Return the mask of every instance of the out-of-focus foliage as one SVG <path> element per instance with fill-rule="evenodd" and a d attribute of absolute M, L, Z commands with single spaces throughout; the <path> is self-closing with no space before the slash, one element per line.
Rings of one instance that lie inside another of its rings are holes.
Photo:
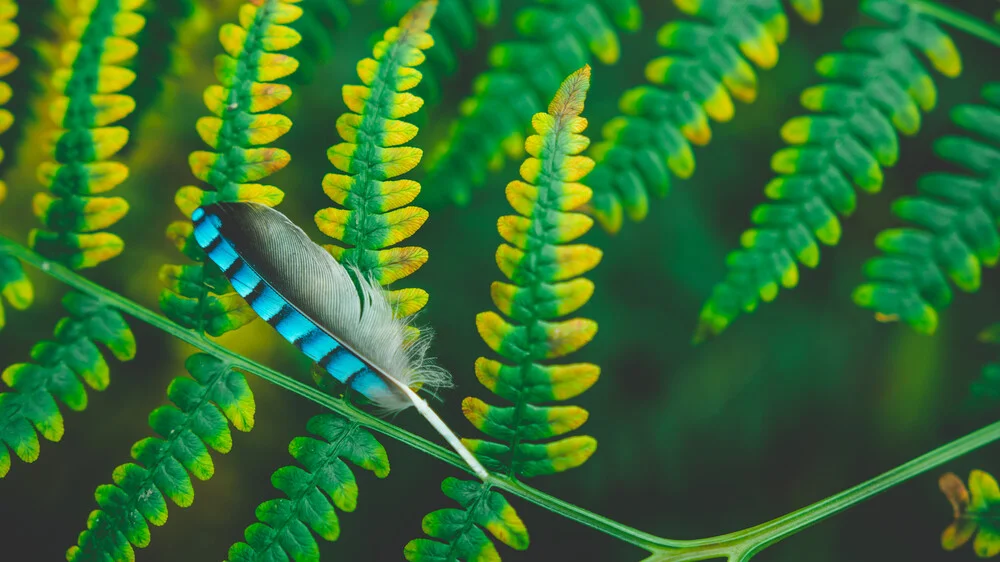
<path fill-rule="evenodd" d="M 473 96 L 463 101 L 460 107 L 461 116 L 454 126 L 447 141 L 437 147 L 429 163 L 429 184 L 459 203 L 467 203 L 471 195 L 471 187 L 482 185 L 488 172 L 498 170 L 507 157 L 520 157 L 523 143 L 523 124 L 544 107 L 544 100 L 551 98 L 566 75 L 596 58 L 605 65 L 619 61 L 621 53 L 616 27 L 630 31 L 636 31 L 641 25 L 642 15 L 636 0 L 553 0 L 542 5 L 523 9 L 516 17 L 517 29 L 523 40 L 500 43 L 491 49 L 489 59 L 492 69 L 475 79 Z"/>
<path fill-rule="evenodd" d="M 103 344 L 119 361 L 127 361 L 135 357 L 136 341 L 128 326 L 118 312 L 83 294 L 70 292 L 63 299 L 63 305 L 69 314 L 56 324 L 53 341 L 40 341 L 31 348 L 31 357 L 34 363 L 12 364 L 3 371 L 2 379 L 12 390 L 0 394 L 0 478 L 6 476 L 12 464 L 8 447 L 24 462 L 32 463 L 40 456 L 39 442 L 36 432 L 49 441 L 60 442 L 64 433 L 64 421 L 56 400 L 75 411 L 85 410 L 88 401 L 84 383 L 96 391 L 105 390 L 110 382 L 109 367 L 96 344 Z"/>
<path fill-rule="evenodd" d="M 189 507 L 195 499 L 191 476 L 205 481 L 214 475 L 214 465 L 208 449 L 227 454 L 233 446 L 229 424 L 241 431 L 250 431 L 254 425 L 255 402 L 245 378 L 223 362 L 206 354 L 196 354 L 189 357 L 185 365 L 191 376 L 174 378 L 167 390 L 167 397 L 175 404 L 158 407 L 149 416 L 150 427 L 163 437 L 146 437 L 132 445 L 131 456 L 138 462 L 120 465 L 113 472 L 113 484 L 98 486 L 94 496 L 99 507 L 88 515 L 86 530 L 80 534 L 77 545 L 68 549 L 66 558 L 71 562 L 98 560 L 135 560 L 134 547 L 144 548 L 151 542 L 148 522 L 160 527 L 167 522 L 167 498 L 180 507 Z"/>
<path fill-rule="evenodd" d="M 110 159 L 128 143 L 129 130 L 121 126 L 110 126 L 134 112 L 136 100 L 120 92 L 130 86 L 136 78 L 135 72 L 127 67 L 138 52 L 137 44 L 128 38 L 139 33 L 145 25 L 145 18 L 136 12 L 146 0 L 71 0 L 58 3 L 62 40 L 56 48 L 58 63 L 49 78 L 51 87 L 59 94 L 47 108 L 49 118 L 56 128 L 46 147 L 50 160 L 39 165 L 37 177 L 49 192 L 37 192 L 32 207 L 44 228 L 31 231 L 30 244 L 41 254 L 77 269 L 93 267 L 120 254 L 125 244 L 118 235 L 102 231 L 119 221 L 128 211 L 128 203 L 121 197 L 95 196 L 115 188 L 128 178 L 128 167 Z"/>
<path fill-rule="evenodd" d="M 611 232 L 619 232 L 625 215 L 632 221 L 643 220 L 649 213 L 649 193 L 664 197 L 670 189 L 671 175 L 688 179 L 695 171 L 695 159 L 691 144 L 706 145 L 712 138 L 709 120 L 726 123 L 734 118 L 734 100 L 752 104 L 758 93 L 758 78 L 753 66 L 768 70 L 778 63 L 778 46 L 787 40 L 789 22 L 780 0 L 734 3 L 724 0 L 692 2 L 675 0 L 680 9 L 699 20 L 673 20 L 657 31 L 657 43 L 669 53 L 653 59 L 645 66 L 645 75 L 652 84 L 629 89 L 619 99 L 619 109 L 623 114 L 607 122 L 602 129 L 603 141 L 594 145 L 590 154 L 598 164 L 587 180 L 594 190 L 592 212 L 603 228 Z M 806 21 L 815 25 L 821 19 L 821 4 L 809 1 L 792 3 Z"/>
<path fill-rule="evenodd" d="M 818 73 L 832 82 L 807 89 L 800 98 L 804 107 L 818 114 L 793 118 L 780 129 L 783 140 L 791 146 L 776 152 L 770 165 L 781 176 L 769 182 L 764 192 L 773 202 L 757 206 L 750 217 L 756 228 L 745 231 L 740 240 L 742 248 L 727 256 L 728 274 L 702 309 L 695 335 L 696 342 L 721 333 L 738 314 L 755 310 L 760 301 L 773 302 L 781 287 L 794 288 L 799 282 L 798 262 L 813 269 L 820 263 L 820 244 L 837 245 L 843 231 L 837 214 L 850 215 L 857 206 L 855 187 L 870 194 L 881 190 L 884 180 L 883 167 L 893 167 L 899 160 L 899 134 L 914 135 L 919 131 L 922 113 L 935 108 L 938 94 L 931 74 L 914 53 L 924 54 L 937 72 L 953 78 L 961 72 L 961 58 L 952 40 L 937 24 L 902 0 L 863 0 L 861 12 L 884 25 L 854 29 L 844 37 L 846 51 L 822 56 L 815 65 Z M 898 236 L 891 234 L 882 238 L 882 247 L 897 246 Z M 857 299 L 863 304 L 870 301 L 863 292 Z"/>
<path fill-rule="evenodd" d="M 996 172 L 1000 167 L 1000 84 L 990 84 L 983 91 L 983 96 L 991 105 L 964 105 L 954 108 L 951 113 L 954 123 L 976 137 L 947 136 L 935 141 L 935 150 L 942 159 L 962 169 L 962 174 L 943 172 L 924 175 L 917 184 L 920 195 L 903 197 L 894 203 L 893 210 L 897 216 L 915 224 L 915 228 L 899 228 L 883 231 L 876 239 L 876 246 L 887 254 L 867 262 L 865 272 L 872 282 L 858 287 L 854 297 L 859 305 L 875 310 L 877 318 L 883 321 L 902 320 L 922 333 L 934 333 L 938 324 L 938 310 L 947 306 L 953 298 L 948 279 L 964 292 L 978 292 L 982 281 L 982 266 L 994 267 L 1000 259 L 1000 193 L 994 188 Z"/>
<path fill-rule="evenodd" d="M 992 475 L 980 470 L 972 470 L 969 477 L 968 489 L 960 478 L 953 473 L 946 473 L 939 478 L 939 487 L 953 507 L 955 521 L 945 529 L 941 536 L 941 544 L 945 550 L 955 550 L 966 544 L 974 535 L 973 548 L 979 558 L 988 558 L 1000 554 L 1000 489 Z"/>

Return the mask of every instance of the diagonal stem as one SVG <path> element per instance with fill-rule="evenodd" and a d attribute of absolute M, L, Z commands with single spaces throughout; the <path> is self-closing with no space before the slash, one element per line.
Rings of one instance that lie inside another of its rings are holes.
<path fill-rule="evenodd" d="M 949 26 L 981 39 L 996 46 L 1000 46 L 1000 29 L 989 23 L 952 7 L 930 0 L 906 0 L 915 10 L 929 17 Z"/>
<path fill-rule="evenodd" d="M 696 540 L 672 540 L 644 532 L 586 510 L 506 476 L 490 475 L 487 483 L 557 514 L 644 549 L 652 554 L 646 561 L 680 562 L 725 559 L 731 562 L 744 562 L 767 547 L 897 485 L 1000 438 L 1000 421 L 948 443 L 852 488 L 766 523 L 737 532 Z M 344 401 L 246 358 L 191 330 L 185 329 L 162 316 L 67 269 L 0 235 L 0 252 L 17 258 L 75 289 L 100 300 L 106 305 L 114 307 L 238 368 L 310 400 L 368 428 L 388 436 L 462 470 L 470 471 L 469 467 L 458 455 L 428 440 L 355 408 Z"/>

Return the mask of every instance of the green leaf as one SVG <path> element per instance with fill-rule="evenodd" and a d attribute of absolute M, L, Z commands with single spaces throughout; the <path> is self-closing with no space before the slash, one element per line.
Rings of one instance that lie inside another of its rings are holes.
<path fill-rule="evenodd" d="M 110 382 L 109 368 L 96 344 L 103 344 L 118 360 L 127 361 L 135 356 L 136 342 L 125 321 L 117 311 L 82 293 L 68 293 L 63 299 L 63 304 L 69 315 L 58 322 L 54 331 L 54 341 L 40 341 L 31 350 L 32 363 L 13 364 L 3 371 L 2 380 L 13 390 L 0 394 L 0 477 L 5 476 L 10 468 L 9 448 L 25 462 L 34 462 L 39 456 L 39 444 L 36 432 L 49 441 L 60 441 L 64 432 L 64 421 L 56 402 L 60 401 L 72 410 L 79 411 L 87 407 L 87 398 L 84 383 L 95 390 L 104 390 Z"/>
<path fill-rule="evenodd" d="M 958 476 L 952 473 L 943 474 L 939 480 L 939 487 L 953 507 L 954 522 L 946 528 L 941 537 L 942 547 L 946 550 L 955 550 L 967 543 L 974 535 L 973 548 L 979 558 L 993 557 L 1000 553 L 1000 489 L 991 474 L 978 470 L 972 470 L 969 477 L 968 489 Z"/>
<path fill-rule="evenodd" d="M 253 427 L 254 401 L 244 377 L 223 361 L 205 354 L 196 354 L 189 357 L 185 366 L 193 378 L 175 378 L 168 387 L 167 396 L 175 405 L 158 407 L 149 416 L 150 427 L 163 437 L 147 437 L 135 443 L 130 453 L 137 462 L 120 465 L 113 472 L 113 485 L 100 485 L 94 495 L 99 507 L 88 518 L 87 529 L 80 534 L 77 545 L 67 551 L 67 560 L 134 559 L 133 547 L 146 547 L 151 539 L 146 521 L 158 526 L 167 522 L 167 498 L 183 508 L 194 502 L 194 491 L 190 475 L 205 481 L 214 475 L 214 464 L 208 451 L 209 447 L 223 454 L 231 449 L 232 441 L 228 421 L 238 430 L 248 431 Z"/>
<path fill-rule="evenodd" d="M 315 437 L 297 437 L 289 444 L 289 452 L 301 465 L 286 466 L 274 471 L 271 481 L 287 497 L 267 501 L 259 505 L 255 513 L 260 522 L 248 527 L 245 533 L 246 542 L 235 543 L 229 550 L 228 559 L 232 562 L 293 559 L 299 562 L 319 560 L 319 548 L 310 531 L 328 541 L 336 541 L 340 534 L 339 522 L 334 506 L 342 511 L 351 512 L 357 505 L 358 488 L 354 475 L 342 458 L 383 478 L 389 474 L 389 461 L 385 450 L 371 434 L 356 423 L 331 414 L 323 414 L 311 418 L 306 427 Z"/>
<path fill-rule="evenodd" d="M 18 310 L 26 310 L 31 304 L 34 297 L 33 286 L 21 267 L 20 262 L 14 258 L 0 253 L 0 295 L 14 308 Z M 0 331 L 6 324 L 6 315 L 2 300 L 0 300 Z"/>

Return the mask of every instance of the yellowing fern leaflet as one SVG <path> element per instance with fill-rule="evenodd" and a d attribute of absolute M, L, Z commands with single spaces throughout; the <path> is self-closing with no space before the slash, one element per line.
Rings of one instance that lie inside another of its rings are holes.
<path fill-rule="evenodd" d="M 285 150 L 266 146 L 284 135 L 291 128 L 291 121 L 285 116 L 269 112 L 291 97 L 290 87 L 273 82 L 294 73 L 298 65 L 295 59 L 280 52 L 297 44 L 301 35 L 288 25 L 301 17 L 302 10 L 289 0 L 267 0 L 243 4 L 239 10 L 239 24 L 226 24 L 220 30 L 219 37 L 225 52 L 216 58 L 215 69 L 220 84 L 205 89 L 204 102 L 213 115 L 197 120 L 197 131 L 213 151 L 194 151 L 189 159 L 193 174 L 214 189 L 208 190 L 189 185 L 178 190 L 175 203 L 187 217 L 200 205 L 230 201 L 252 201 L 271 206 L 279 204 L 285 194 L 276 187 L 257 182 L 286 166 L 291 158 Z M 185 265 L 165 265 L 159 275 L 167 287 L 160 295 L 160 305 L 166 315 L 179 324 L 216 336 L 243 326 L 257 318 L 251 308 L 233 291 L 219 271 L 204 266 L 205 257 L 192 238 L 193 227 L 189 221 L 178 221 L 168 226 L 167 235 L 183 253 L 197 263 Z"/>
<path fill-rule="evenodd" d="M 576 311 L 589 300 L 594 288 L 590 281 L 578 277 L 598 264 L 602 252 L 585 244 L 567 244 L 590 229 L 594 220 L 572 210 L 589 201 L 591 190 L 578 182 L 592 170 L 594 162 L 581 154 L 590 142 L 583 134 L 588 121 L 580 116 L 590 84 L 590 66 L 585 66 L 564 80 L 545 113 L 536 113 L 531 122 L 537 134 L 527 138 L 524 149 L 531 155 L 521 166 L 522 181 L 514 180 L 507 187 L 507 199 L 518 214 L 499 218 L 498 231 L 508 243 L 497 248 L 496 263 L 512 284 L 495 281 L 490 292 L 499 311 L 521 325 L 512 324 L 495 312 L 479 313 L 475 323 L 484 342 L 513 365 L 486 358 L 476 360 L 476 376 L 484 386 L 513 405 L 500 407 L 470 396 L 462 402 L 463 414 L 474 426 L 495 440 L 463 439 L 487 468 L 519 478 L 560 472 L 582 465 L 596 450 L 596 441 L 590 436 L 573 436 L 543 443 L 532 443 L 570 433 L 587 421 L 588 412 L 576 406 L 542 406 L 537 404 L 572 398 L 587 390 L 598 379 L 599 367 L 584 363 L 561 365 L 547 363 L 582 348 L 596 334 L 597 324 L 586 319 L 555 320 Z M 511 506 L 486 484 L 448 479 L 442 487 L 446 494 L 460 503 L 465 510 L 443 509 L 427 515 L 422 528 L 435 540 L 417 539 L 408 544 L 404 553 L 411 562 L 439 560 L 499 560 L 499 554 L 480 526 L 514 549 L 525 549 L 529 543 L 526 529 Z"/>
<path fill-rule="evenodd" d="M 84 384 L 98 391 L 106 389 L 110 380 L 109 368 L 96 344 L 103 344 L 118 360 L 127 361 L 134 357 L 136 350 L 135 338 L 118 312 L 83 294 L 69 292 L 62 301 L 69 315 L 58 322 L 54 331 L 54 340 L 36 343 L 31 350 L 32 363 L 13 364 L 3 371 L 2 379 L 12 390 L 0 394 L 0 476 L 6 476 L 11 464 L 8 446 L 24 462 L 34 462 L 39 456 L 39 442 L 36 432 L 49 441 L 60 441 L 64 432 L 64 421 L 56 403 L 57 399 L 72 410 L 81 411 L 88 405 Z"/>
<path fill-rule="evenodd" d="M 923 333 L 934 333 L 938 322 L 938 311 L 950 303 L 952 295 L 947 279 L 967 293 L 980 289 L 983 265 L 993 267 L 1000 261 L 1000 196 L 993 187 L 996 170 L 1000 169 L 1000 84 L 991 84 L 982 93 L 991 105 L 964 105 L 953 109 L 952 118 L 959 126 L 983 138 L 985 142 L 970 138 L 950 136 L 939 139 L 935 144 L 935 151 L 945 160 L 967 170 L 970 174 L 934 173 L 923 177 L 917 185 L 921 195 L 901 198 L 894 203 L 893 210 L 900 218 L 913 222 L 917 228 L 898 228 L 884 231 L 876 239 L 876 246 L 886 254 L 867 262 L 864 273 L 872 280 L 857 289 L 853 297 L 859 305 L 875 310 L 877 319 L 884 321 L 903 320 Z"/>
<path fill-rule="evenodd" d="M 24 310 L 32 304 L 34 292 L 31 283 L 17 260 L 0 252 L 0 295 L 15 309 Z M 0 0 L 0 79 L 15 71 L 19 64 L 18 58 L 6 48 L 11 46 L 19 37 L 19 28 L 12 20 L 17 15 L 18 5 L 12 0 Z M 0 134 L 11 128 L 15 117 L 9 110 L 0 108 Z M 13 95 L 10 85 L 0 80 L 0 105 L 6 104 Z M 0 300 L 0 331 L 6 325 L 6 316 L 2 300 Z M 7 188 L 4 182 L 0 180 L 0 204 L 5 200 Z M 4 157 L 4 152 L 0 147 L 0 163 Z"/>
<path fill-rule="evenodd" d="M 128 167 L 111 159 L 128 141 L 129 129 L 112 125 L 127 116 L 136 108 L 132 97 L 119 93 L 135 81 L 136 73 L 126 67 L 138 51 L 138 45 L 128 38 L 142 30 L 146 20 L 135 11 L 144 4 L 144 0 L 70 0 L 57 3 L 57 9 L 66 22 L 66 37 L 58 48 L 58 66 L 50 77 L 51 85 L 60 95 L 47 109 L 49 117 L 57 129 L 52 140 L 49 155 L 52 160 L 41 164 L 36 175 L 49 192 L 37 193 L 33 202 L 34 212 L 45 228 L 31 231 L 30 244 L 41 254 L 77 269 L 93 267 L 120 254 L 125 244 L 117 235 L 100 231 L 113 225 L 128 212 L 128 204 L 123 198 L 96 196 L 114 188 L 128 177 Z"/>
<path fill-rule="evenodd" d="M 523 40 L 497 44 L 490 52 L 489 61 L 492 69 L 476 79 L 473 95 L 462 103 L 459 109 L 461 115 L 447 141 L 436 148 L 429 162 L 429 177 L 426 183 L 460 203 L 466 203 L 471 196 L 471 188 L 484 182 L 489 171 L 498 171 L 507 156 L 520 158 L 523 143 L 522 124 L 544 108 L 544 101 L 554 94 L 564 76 L 596 58 L 606 65 L 616 63 L 620 56 L 620 45 L 615 26 L 632 32 L 641 26 L 641 12 L 635 0 L 556 0 L 522 10 L 516 17 L 517 31 L 524 36 Z"/>
<path fill-rule="evenodd" d="M 71 562 L 94 560 L 135 560 L 134 547 L 147 547 L 151 539 L 148 523 L 159 526 L 167 522 L 167 498 L 180 507 L 190 506 L 195 498 L 190 475 L 200 480 L 209 480 L 215 471 L 208 448 L 224 454 L 233 447 L 229 424 L 241 431 L 249 431 L 253 426 L 255 407 L 253 397 L 244 377 L 219 359 L 203 354 L 195 354 L 188 358 L 186 366 L 193 378 L 176 377 L 167 389 L 167 396 L 174 404 L 157 408 L 149 416 L 150 427 L 162 436 L 141 439 L 132 447 L 131 455 L 138 462 L 120 465 L 113 472 L 113 484 L 99 486 L 94 494 L 99 508 L 89 514 L 86 530 L 79 535 L 78 543 L 67 551 L 67 560 Z"/>
<path fill-rule="evenodd" d="M 790 147 L 775 153 L 771 167 L 782 176 L 769 183 L 764 191 L 773 202 L 757 206 L 750 217 L 756 228 L 745 231 L 740 240 L 742 247 L 727 258 L 729 272 L 703 307 L 695 337 L 696 341 L 722 332 L 741 311 L 752 312 L 761 300 L 768 302 L 777 297 L 780 287 L 793 288 L 799 283 L 799 263 L 811 268 L 819 265 L 820 244 L 837 245 L 842 232 L 838 214 L 849 215 L 856 207 L 855 187 L 872 194 L 881 190 L 884 167 L 894 166 L 899 157 L 899 134 L 915 135 L 920 127 L 921 111 L 929 111 L 936 105 L 937 92 L 931 75 L 913 51 L 924 54 L 937 71 L 952 78 L 961 72 L 961 60 L 952 40 L 929 19 L 902 0 L 866 0 L 862 2 L 862 12 L 882 23 L 884 27 L 863 27 L 847 33 L 844 43 L 848 51 L 824 56 L 816 64 L 817 71 L 832 82 L 807 89 L 802 96 L 802 105 L 818 114 L 793 118 L 782 127 L 781 134 Z"/>
<path fill-rule="evenodd" d="M 968 489 L 960 478 L 951 472 L 941 475 L 938 486 L 952 505 L 955 521 L 945 529 L 941 537 L 942 547 L 946 550 L 955 550 L 963 546 L 975 535 L 973 546 L 977 556 L 981 558 L 993 557 L 1000 553 L 1000 526 L 995 515 L 1000 503 L 1000 489 L 995 479 L 988 473 L 978 470 L 971 470 Z"/>
<path fill-rule="evenodd" d="M 413 169 L 421 160 L 422 150 L 404 145 L 417 135 L 417 127 L 400 119 L 417 111 L 424 104 L 421 98 L 408 92 L 421 81 L 422 73 L 414 68 L 425 60 L 424 51 L 434 45 L 433 39 L 427 32 L 438 3 L 425 1 L 418 4 L 395 26 L 386 31 L 382 40 L 374 46 L 373 58 L 362 59 L 356 67 L 363 84 L 343 87 L 344 100 L 351 112 L 343 114 L 337 121 L 337 130 L 345 142 L 332 146 L 327 154 L 332 164 L 343 173 L 329 173 L 323 180 L 323 190 L 341 208 L 326 208 L 315 214 L 316 224 L 325 234 L 353 247 L 327 246 L 339 261 L 354 266 L 381 284 L 386 285 L 413 273 L 427 261 L 428 254 L 422 247 L 391 247 L 415 233 L 426 221 L 428 214 L 424 209 L 408 205 L 420 192 L 421 184 L 409 179 L 393 179 Z M 425 305 L 428 297 L 426 291 L 411 288 L 391 292 L 390 297 L 396 305 L 401 316 L 413 314 Z"/>
<path fill-rule="evenodd" d="M 753 66 L 769 70 L 778 62 L 778 46 L 788 38 L 788 20 L 780 0 L 751 1 L 705 0 L 700 2 L 674 1 L 681 10 L 708 21 L 672 21 L 658 30 L 657 41 L 669 54 L 654 59 L 646 65 L 645 73 L 651 84 L 626 90 L 618 102 L 623 114 L 609 121 L 602 130 L 603 141 L 594 145 L 590 154 L 598 164 L 587 181 L 594 190 L 592 210 L 602 227 L 613 233 L 621 229 L 624 215 L 634 221 L 643 220 L 648 213 L 650 192 L 664 197 L 670 189 L 671 177 L 689 178 L 695 171 L 695 158 L 691 145 L 705 145 L 712 139 L 709 121 L 728 122 L 734 115 L 734 100 L 751 104 L 757 97 L 757 75 Z M 819 0 L 792 4 L 808 22 L 816 23 L 821 16 Z"/>

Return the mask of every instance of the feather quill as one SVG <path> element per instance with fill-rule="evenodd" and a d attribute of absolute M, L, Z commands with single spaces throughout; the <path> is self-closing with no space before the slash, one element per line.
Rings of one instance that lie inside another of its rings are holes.
<path fill-rule="evenodd" d="M 488 472 L 414 389 L 437 388 L 451 386 L 450 375 L 427 357 L 430 339 L 426 334 L 415 341 L 407 341 L 408 320 L 397 318 L 383 288 L 363 275 L 351 273 L 282 213 L 263 205 L 247 202 L 213 204 L 196 209 L 193 214 L 195 240 L 257 313 L 283 336 L 335 378 L 366 397 L 384 411 L 399 411 L 413 405 L 448 442 L 481 479 L 487 479 Z"/>

